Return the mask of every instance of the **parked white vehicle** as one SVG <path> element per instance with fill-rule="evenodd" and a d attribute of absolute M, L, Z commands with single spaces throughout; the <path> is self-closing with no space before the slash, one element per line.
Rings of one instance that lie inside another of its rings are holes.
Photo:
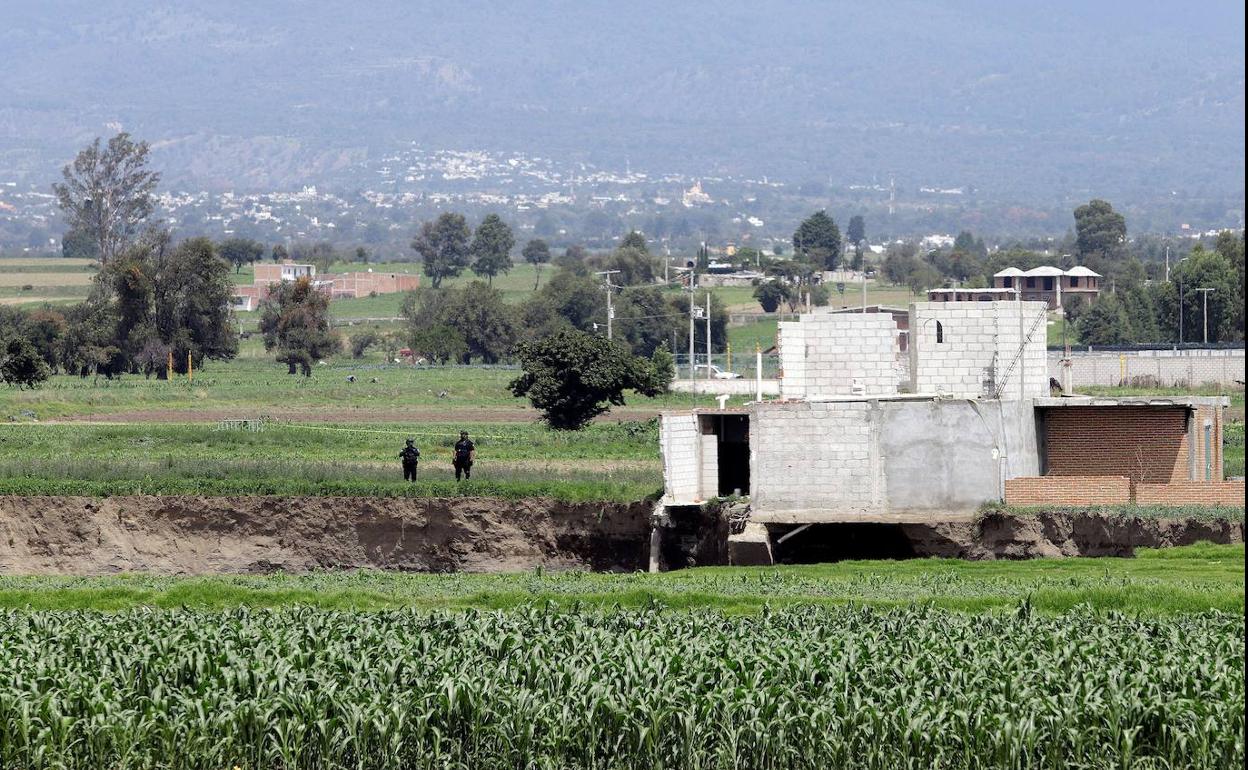
<path fill-rule="evenodd" d="M 709 367 L 710 373 L 710 378 L 722 380 L 729 380 L 742 378 L 740 374 L 733 372 L 723 370 L 712 363 Z M 707 378 L 708 364 L 700 364 L 695 366 L 695 378 L 699 379 L 703 379 Z"/>

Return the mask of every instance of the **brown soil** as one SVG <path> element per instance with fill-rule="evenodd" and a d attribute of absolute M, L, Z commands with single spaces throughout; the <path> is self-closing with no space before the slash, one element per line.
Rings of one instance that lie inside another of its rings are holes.
<path fill-rule="evenodd" d="M 628 571 L 646 568 L 649 552 L 651 503 L 565 503 L 547 499 L 423 498 L 118 496 L 109 498 L 0 496 L 0 574 L 56 574 L 91 575 L 130 572 L 177 574 L 244 573 L 366 567 L 410 571 L 521 571 L 535 568 Z M 1031 515 L 992 513 L 977 518 L 897 525 L 916 555 L 976 559 L 1008 559 L 1073 556 L 1131 556 L 1137 547 L 1167 547 L 1204 541 L 1236 543 L 1245 541 L 1243 522 L 1138 518 L 1048 512 Z M 727 563 L 727 527 L 719 516 L 700 512 L 682 519 L 675 514 L 663 540 L 661 563 L 671 567 Z"/>
<path fill-rule="evenodd" d="M 1041 512 L 1030 516 L 993 512 L 972 521 L 900 525 L 918 555 L 973 559 L 1018 559 L 1043 557 L 1094 556 L 1132 556 L 1136 548 L 1172 547 L 1206 541 L 1223 544 L 1244 542 L 1245 523 L 1222 520 L 1136 518 L 1107 516 L 1094 513 L 1063 513 Z"/>
<path fill-rule="evenodd" d="M 417 571 L 518 571 L 542 566 L 555 569 L 630 570 L 645 568 L 651 504 L 573 504 L 544 500 L 270 497 L 0 497 L 0 573 L 93 575 L 135 571 L 175 574 L 239 573 L 364 567 Z"/>

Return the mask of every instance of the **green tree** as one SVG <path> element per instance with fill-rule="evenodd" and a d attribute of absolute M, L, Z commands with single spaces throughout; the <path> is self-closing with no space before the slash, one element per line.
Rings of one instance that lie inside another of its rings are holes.
<path fill-rule="evenodd" d="M 825 307 L 829 305 L 831 300 L 830 288 L 827 284 L 821 283 L 813 286 L 810 291 L 812 305 L 816 307 Z"/>
<path fill-rule="evenodd" d="M 447 212 L 440 215 L 436 220 L 423 223 L 411 246 L 422 257 L 424 274 L 431 279 L 432 288 L 439 288 L 444 279 L 457 277 L 469 263 L 471 233 L 463 216 L 457 213 Z"/>
<path fill-rule="evenodd" d="M 789 285 L 776 279 L 772 279 L 758 283 L 752 294 L 758 301 L 764 312 L 771 313 L 776 312 L 781 303 L 789 299 L 791 292 Z"/>
<path fill-rule="evenodd" d="M 539 341 L 521 343 L 516 351 L 525 372 L 509 384 L 510 391 L 517 397 L 527 397 L 551 427 L 560 430 L 578 430 L 609 409 L 609 405 L 625 405 L 625 391 L 632 390 L 644 396 L 658 396 L 670 384 L 649 360 L 632 355 L 622 343 L 572 330 L 564 330 Z"/>
<path fill-rule="evenodd" d="M 290 249 L 290 255 L 293 260 L 298 263 L 313 265 L 318 273 L 326 273 L 338 257 L 332 244 L 326 241 L 312 242 L 295 242 Z"/>
<path fill-rule="evenodd" d="M 1125 308 L 1115 295 L 1108 294 L 1102 296 L 1081 315 L 1078 324 L 1078 336 L 1084 344 L 1101 346 L 1130 344 L 1132 340 L 1130 319 Z"/>
<path fill-rule="evenodd" d="M 369 349 L 381 343 L 382 339 L 382 335 L 375 330 L 370 329 L 359 332 L 353 335 L 349 339 L 349 345 L 352 358 L 357 359 L 361 359 Z"/>
<path fill-rule="evenodd" d="M 520 311 L 523 327 L 530 338 L 536 338 L 552 333 L 558 329 L 570 327 L 583 331 L 592 331 L 594 322 L 605 312 L 601 283 L 586 274 L 570 270 L 559 270 L 545 285 L 525 302 Z"/>
<path fill-rule="evenodd" d="M 94 235 L 88 230 L 82 227 L 71 227 L 62 237 L 62 256 L 66 258 L 73 258 L 99 260 L 99 255 L 97 242 Z"/>
<path fill-rule="evenodd" d="M 409 294 L 402 311 L 408 322 L 409 338 L 415 339 L 423 330 L 433 327 L 445 327 L 454 331 L 463 341 L 458 358 L 465 364 L 475 357 L 485 363 L 496 363 L 511 352 L 520 331 L 516 311 L 505 303 L 501 292 L 480 281 L 473 281 L 461 286 L 437 290 L 423 288 Z"/>
<path fill-rule="evenodd" d="M 653 284 L 658 271 L 658 262 L 654 256 L 633 246 L 623 246 L 608 254 L 595 256 L 590 262 L 599 270 L 614 270 L 620 273 L 611 277 L 614 284 L 625 286 L 632 286 Z"/>
<path fill-rule="evenodd" d="M 635 249 L 644 253 L 649 253 L 648 245 L 643 234 L 635 230 L 631 230 L 623 239 L 620 244 L 620 249 Z"/>
<path fill-rule="evenodd" d="M 234 265 L 236 273 L 241 272 L 241 267 L 245 264 L 253 264 L 262 258 L 264 253 L 264 245 L 249 238 L 231 238 L 223 241 L 218 245 L 218 250 L 222 258 Z"/>
<path fill-rule="evenodd" d="M 820 210 L 809 217 L 800 224 L 792 239 L 796 254 L 820 270 L 835 270 L 840 263 L 841 255 L 841 235 L 834 221 L 824 210 Z"/>
<path fill-rule="evenodd" d="M 429 361 L 444 365 L 450 361 L 462 359 L 468 352 L 468 344 L 463 335 L 457 330 L 443 323 L 414 330 L 411 334 L 409 345 L 414 355 L 423 357 Z"/>
<path fill-rule="evenodd" d="M 63 182 L 52 185 L 58 205 L 65 215 L 71 230 L 80 230 L 90 234 L 101 263 L 107 263 L 133 243 L 141 227 L 151 214 L 154 206 L 152 193 L 159 181 L 160 174 L 147 169 L 149 147 L 146 142 L 132 143 L 129 133 L 116 134 L 103 149 L 99 138 L 78 153 L 73 163 L 62 169 Z"/>
<path fill-rule="evenodd" d="M 0 355 L 0 381 L 10 386 L 15 386 L 19 389 L 36 387 L 48 378 L 50 371 L 48 365 L 39 354 L 38 350 L 25 338 L 20 336 L 9 339 L 3 348 L 3 355 Z"/>
<path fill-rule="evenodd" d="M 1203 341 L 1206 299 L 1200 288 L 1211 288 L 1207 298 L 1209 342 L 1243 339 L 1242 290 L 1235 264 L 1220 252 L 1207 250 L 1198 244 L 1185 259 L 1171 270 L 1171 280 L 1166 289 L 1158 290 L 1157 301 L 1159 324 L 1167 339 L 1178 339 L 1179 299 L 1182 295 L 1183 337 L 1185 342 Z"/>
<path fill-rule="evenodd" d="M 273 246 L 271 252 L 271 258 L 274 263 L 279 263 L 289 258 L 288 251 L 284 244 L 278 243 Z"/>
<path fill-rule="evenodd" d="M 862 215 L 853 215 L 850 220 L 847 227 L 846 237 L 849 243 L 853 244 L 855 251 L 855 257 L 852 269 L 859 270 L 863 269 L 863 254 L 862 249 L 863 243 L 866 237 L 865 228 L 865 221 Z"/>
<path fill-rule="evenodd" d="M 616 310 L 615 332 L 628 342 L 632 351 L 637 355 L 650 356 L 662 345 L 668 344 L 674 336 L 674 325 L 683 317 L 673 312 L 663 291 L 657 286 L 627 288 L 620 296 Z"/>
<path fill-rule="evenodd" d="M 1076 233 L 1076 247 L 1081 264 L 1113 262 L 1124 255 L 1127 232 L 1125 218 L 1113 209 L 1112 204 L 1100 199 L 1093 199 L 1088 203 L 1076 208 L 1074 214 Z"/>
<path fill-rule="evenodd" d="M 230 302 L 234 290 L 229 275 L 229 265 L 216 254 L 211 241 L 201 237 L 186 240 L 179 244 L 166 259 L 156 265 L 154 286 L 155 298 L 153 321 L 159 339 L 173 348 L 176 371 L 183 372 L 186 357 L 189 353 L 196 366 L 202 366 L 204 360 L 230 360 L 238 353 L 238 336 L 231 317 Z"/>
<path fill-rule="evenodd" d="M 522 255 L 527 262 L 535 267 L 535 277 L 534 292 L 539 288 L 542 267 L 551 261 L 551 255 L 548 244 L 543 239 L 532 239 L 527 242 L 522 251 Z"/>
<path fill-rule="evenodd" d="M 929 288 L 939 287 L 942 282 L 942 277 L 939 272 L 930 265 L 920 261 L 908 275 L 905 282 L 912 293 L 918 296 L 923 296 Z"/>
<path fill-rule="evenodd" d="M 509 226 L 496 214 L 488 214 L 476 230 L 470 248 L 471 255 L 473 259 L 471 269 L 477 276 L 486 277 L 488 286 L 492 286 L 493 276 L 508 273 L 512 265 L 510 253 L 515 244 L 515 238 Z"/>
<path fill-rule="evenodd" d="M 583 246 L 574 244 L 567 247 L 562 255 L 554 259 L 554 264 L 559 268 L 565 270 L 571 270 L 581 272 L 587 272 L 586 262 L 589 256 L 589 254 Z"/>
<path fill-rule="evenodd" d="M 276 351 L 276 361 L 287 364 L 289 374 L 300 372 L 310 378 L 313 363 L 341 351 L 341 338 L 331 329 L 328 308 L 329 298 L 314 287 L 307 277 L 293 281 L 285 281 L 271 287 L 269 294 L 260 304 L 260 330 L 264 336 L 265 351 Z"/>
<path fill-rule="evenodd" d="M 1152 295 L 1143 284 L 1139 283 L 1117 293 L 1120 303 L 1123 307 L 1128 319 L 1130 330 L 1129 336 L 1132 343 L 1155 343 L 1164 341 L 1158 323 L 1157 309 Z"/>

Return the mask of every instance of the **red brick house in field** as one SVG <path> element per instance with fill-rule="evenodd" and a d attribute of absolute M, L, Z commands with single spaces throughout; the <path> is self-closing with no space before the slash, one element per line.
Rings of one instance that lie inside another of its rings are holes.
<path fill-rule="evenodd" d="M 331 298 L 354 298 L 409 291 L 419 288 L 420 282 L 418 275 L 388 272 L 361 271 L 346 273 L 328 274 L 317 279 L 315 266 L 310 264 L 298 264 L 287 260 L 280 263 L 271 264 L 257 263 L 254 268 L 254 280 L 252 286 L 237 286 L 232 301 L 234 310 L 247 311 L 255 310 L 259 303 L 267 294 L 270 286 L 283 281 L 309 278 L 317 288 L 329 294 Z"/>

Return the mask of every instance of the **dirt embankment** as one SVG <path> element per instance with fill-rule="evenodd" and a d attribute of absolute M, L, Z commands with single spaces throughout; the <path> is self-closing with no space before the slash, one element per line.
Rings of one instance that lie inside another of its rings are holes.
<path fill-rule="evenodd" d="M 541 566 L 555 569 L 630 570 L 646 568 L 651 503 L 566 503 L 543 499 L 507 500 L 479 498 L 188 497 L 123 496 L 106 498 L 74 497 L 0 497 L 0 573 L 93 575 L 130 571 L 182 574 L 235 573 L 365 567 L 417 571 L 517 571 Z"/>
<path fill-rule="evenodd" d="M 1244 542 L 1245 523 L 1227 520 L 1171 519 L 1109 516 L 1096 513 L 1041 512 L 1025 515 L 991 511 L 975 521 L 900 525 L 917 555 L 973 559 L 1012 559 L 1078 556 L 1133 556 L 1135 548 L 1157 548 L 1187 545 L 1202 541 L 1224 544 Z"/>

